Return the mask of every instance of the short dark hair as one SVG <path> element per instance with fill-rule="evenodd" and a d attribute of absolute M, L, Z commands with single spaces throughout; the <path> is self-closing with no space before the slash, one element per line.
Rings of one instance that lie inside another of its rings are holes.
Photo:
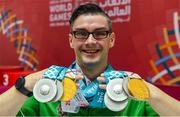
<path fill-rule="evenodd" d="M 79 16 L 84 15 L 101 15 L 106 17 L 109 27 L 109 31 L 112 32 L 112 24 L 110 18 L 101 7 L 94 3 L 86 3 L 84 4 L 83 4 L 76 8 L 72 14 L 69 21 L 71 28 L 72 29 L 74 22 Z"/>

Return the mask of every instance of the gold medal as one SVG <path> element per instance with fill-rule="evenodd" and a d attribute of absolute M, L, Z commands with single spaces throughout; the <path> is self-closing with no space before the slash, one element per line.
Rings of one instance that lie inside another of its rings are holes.
<path fill-rule="evenodd" d="M 61 98 L 61 101 L 65 101 L 63 102 L 69 101 L 75 96 L 77 88 L 76 89 L 76 85 L 74 81 L 70 79 L 65 77 L 62 82 L 63 84 L 63 94 Z"/>
<path fill-rule="evenodd" d="M 148 88 L 144 81 L 142 80 L 144 79 L 138 78 L 130 78 L 128 82 L 128 88 L 130 95 L 132 95 L 134 98 L 142 100 L 148 99 L 150 97 L 150 93 Z"/>

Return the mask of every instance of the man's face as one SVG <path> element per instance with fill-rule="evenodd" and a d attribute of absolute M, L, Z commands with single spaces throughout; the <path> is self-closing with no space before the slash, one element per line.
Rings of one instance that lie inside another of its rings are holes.
<path fill-rule="evenodd" d="M 80 15 L 75 21 L 73 26 L 72 27 L 72 32 L 74 31 L 77 33 L 69 34 L 69 40 L 71 48 L 73 48 L 76 56 L 76 61 L 80 64 L 94 65 L 98 63 L 103 64 L 107 64 L 108 54 L 110 48 L 114 46 L 115 37 L 114 33 L 108 33 L 109 29 L 108 24 L 106 17 L 105 17 L 101 15 Z M 85 34 L 86 36 L 89 31 L 89 33 L 96 32 L 94 35 L 94 37 L 91 33 L 88 38 L 88 35 L 87 38 L 82 38 Z M 106 35 L 105 33 L 107 30 L 107 37 L 106 37 L 102 35 Z M 96 39 L 96 37 L 100 37 L 98 36 L 102 37 L 100 39 Z"/>

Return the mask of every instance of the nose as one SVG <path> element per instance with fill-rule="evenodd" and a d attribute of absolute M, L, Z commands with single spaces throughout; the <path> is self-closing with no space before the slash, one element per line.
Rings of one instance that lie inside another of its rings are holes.
<path fill-rule="evenodd" d="M 93 36 L 91 33 L 87 39 L 86 39 L 85 43 L 88 44 L 92 44 L 97 42 L 97 41 Z"/>

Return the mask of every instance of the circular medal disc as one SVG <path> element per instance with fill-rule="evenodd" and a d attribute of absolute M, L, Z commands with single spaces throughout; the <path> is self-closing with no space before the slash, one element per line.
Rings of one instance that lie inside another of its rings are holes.
<path fill-rule="evenodd" d="M 117 101 L 122 101 L 128 98 L 127 94 L 125 93 L 122 87 L 123 79 L 121 78 L 115 78 L 117 79 L 110 80 L 108 84 L 107 85 L 106 90 L 108 95 L 112 100 Z"/>
<path fill-rule="evenodd" d="M 64 78 L 62 82 L 63 84 L 63 94 L 61 98 L 61 101 L 65 101 L 63 102 L 69 101 L 75 96 L 76 92 L 77 88 L 76 90 L 76 85 L 74 81 L 68 78 Z"/>
<path fill-rule="evenodd" d="M 50 79 L 40 79 L 35 85 L 33 89 L 33 94 L 36 100 L 40 102 L 48 102 L 52 100 L 55 96 L 57 92 L 57 88 L 55 84 L 55 81 L 54 81 Z"/>
<path fill-rule="evenodd" d="M 130 78 L 128 82 L 128 89 L 130 93 L 134 98 L 142 100 L 148 99 L 150 97 L 150 93 L 148 88 L 144 81 L 142 80 L 144 79 Z"/>
<path fill-rule="evenodd" d="M 121 101 L 118 102 L 116 101 L 111 100 L 110 97 L 108 97 L 107 93 L 105 93 L 104 100 L 104 102 L 106 106 L 109 110 L 116 111 L 121 111 L 125 108 L 128 103 L 128 99 Z"/>
<path fill-rule="evenodd" d="M 63 86 L 61 82 L 57 80 L 56 79 L 55 83 L 57 87 L 57 92 L 55 97 L 54 97 L 52 101 L 55 102 L 59 100 L 60 100 L 61 97 L 63 93 Z"/>
<path fill-rule="evenodd" d="M 129 92 L 128 87 L 128 82 L 129 78 L 127 77 L 123 79 L 123 89 L 125 92 L 129 97 L 132 97 Z"/>

